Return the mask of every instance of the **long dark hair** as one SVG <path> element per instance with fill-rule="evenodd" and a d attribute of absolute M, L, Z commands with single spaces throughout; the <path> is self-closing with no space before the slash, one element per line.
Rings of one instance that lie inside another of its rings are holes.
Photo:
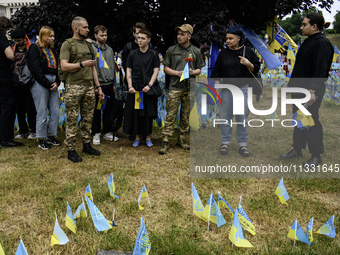
<path fill-rule="evenodd" d="M 330 24 L 329 23 L 325 23 L 324 17 L 319 13 L 308 13 L 305 17 L 309 19 L 310 26 L 316 24 L 319 30 L 322 31 L 324 30 L 322 29 L 329 27 Z"/>

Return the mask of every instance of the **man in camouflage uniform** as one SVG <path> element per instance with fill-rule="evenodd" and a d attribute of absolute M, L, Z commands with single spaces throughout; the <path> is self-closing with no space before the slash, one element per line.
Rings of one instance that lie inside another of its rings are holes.
<path fill-rule="evenodd" d="M 201 69 L 204 65 L 202 55 L 199 49 L 191 44 L 190 40 L 193 33 L 193 29 L 191 25 L 187 24 L 183 24 L 182 26 L 176 27 L 178 44 L 170 47 L 167 51 L 164 60 L 164 72 L 171 77 L 170 78 L 169 92 L 166 105 L 167 114 L 164 128 L 162 133 L 163 135 L 163 141 L 160 149 L 159 150 L 159 154 L 166 154 L 169 147 L 169 137 L 173 135 L 174 130 L 174 126 L 180 103 L 181 107 L 178 144 L 183 149 L 187 150 L 191 148 L 184 139 L 185 135 L 189 132 L 190 96 L 190 79 L 186 79 L 180 82 L 180 78 L 182 75 L 186 62 L 185 58 L 190 58 L 189 67 L 189 72 L 190 78 L 193 78 L 201 73 Z"/>
<path fill-rule="evenodd" d="M 104 95 L 99 84 L 97 72 L 95 68 L 96 60 L 93 60 L 93 52 L 91 44 L 85 41 L 89 31 L 89 27 L 86 19 L 79 17 L 75 17 L 72 22 L 73 38 L 72 36 L 73 42 L 77 50 L 73 62 L 69 63 L 72 52 L 72 47 L 69 42 L 66 41 L 62 44 L 60 52 L 61 66 L 62 71 L 68 73 L 65 88 L 65 94 L 64 99 L 67 113 L 66 132 L 66 137 L 65 141 L 68 151 L 68 159 L 75 163 L 82 161 L 82 159 L 77 153 L 75 149 L 75 144 L 78 125 L 78 117 L 79 109 L 80 107 L 81 120 L 80 131 L 82 136 L 83 146 L 83 153 L 99 156 L 100 155 L 100 151 L 93 149 L 90 143 L 91 137 L 91 128 L 93 116 L 93 112 L 95 105 L 95 95 L 93 83 L 94 82 L 99 94 L 100 99 L 104 99 Z"/>

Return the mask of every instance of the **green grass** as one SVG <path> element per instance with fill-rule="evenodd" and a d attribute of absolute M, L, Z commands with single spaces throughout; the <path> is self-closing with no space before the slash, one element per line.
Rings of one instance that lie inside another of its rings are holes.
<path fill-rule="evenodd" d="M 170 139 L 170 152 L 162 157 L 157 152 L 161 142 L 160 130 L 156 129 L 153 135 L 154 148 L 148 149 L 144 144 L 138 148 L 132 148 L 127 136 L 121 135 L 120 141 L 112 143 L 107 141 L 96 147 L 102 151 L 101 157 L 93 157 L 80 154 L 83 158 L 83 163 L 74 164 L 67 160 L 67 154 L 65 145 L 46 151 L 38 150 L 36 141 L 24 140 L 25 148 L 0 149 L 0 242 L 6 254 L 14 254 L 21 236 L 29 254 L 95 254 L 99 249 L 128 251 L 132 251 L 140 225 L 140 218 L 143 217 L 149 234 L 152 247 L 151 254 L 320 254 L 340 254 L 339 235 L 334 239 L 315 233 L 334 213 L 337 234 L 340 229 L 340 179 L 283 178 L 290 197 L 288 201 L 289 206 L 282 205 L 274 193 L 280 178 L 210 178 L 206 179 L 190 178 L 190 153 L 175 146 L 177 136 Z M 262 129 L 249 129 L 249 147 L 253 156 L 244 159 L 238 155 L 236 142 L 233 141 L 230 154 L 226 157 L 219 156 L 219 132 L 213 132 L 208 128 L 200 131 L 209 133 L 210 139 L 204 150 L 208 156 L 218 159 L 221 163 L 235 165 L 255 165 L 260 163 L 285 164 L 279 156 L 291 147 L 291 130 L 266 128 Z M 194 182 L 204 205 L 212 191 L 216 200 L 218 191 L 235 208 L 242 194 L 242 204 L 258 233 L 254 236 L 244 230 L 244 236 L 255 246 L 251 249 L 234 248 L 228 238 L 232 221 L 225 208 L 221 209 L 226 221 L 225 225 L 219 228 L 211 222 L 209 232 L 206 223 L 192 214 L 191 182 Z M 85 187 L 91 185 L 95 204 L 109 220 L 112 216 L 112 209 L 116 209 L 117 230 L 104 233 L 97 233 L 90 217 L 77 221 L 78 232 L 74 234 L 66 228 L 64 220 L 67 200 L 74 212 L 83 199 Z M 339 107 L 324 103 L 321 108 L 321 119 L 324 129 L 325 153 L 322 158 L 326 164 L 339 163 L 338 129 L 340 122 Z M 286 236 L 296 217 L 304 231 L 311 216 L 314 217 L 314 240 L 311 246 L 298 242 L 294 248 L 293 241 Z M 50 240 L 54 227 L 56 211 L 59 223 L 71 241 L 64 246 L 50 246 Z M 109 195 L 107 181 L 112 171 L 119 200 L 112 199 Z M 145 210 L 139 211 L 137 201 L 143 184 L 147 187 L 152 208 L 148 205 L 147 198 L 143 198 L 141 203 Z M 265 98 L 259 103 L 262 108 L 271 102 L 266 89 Z M 304 160 L 288 162 L 295 164 L 301 163 L 308 158 L 308 151 L 304 151 Z M 81 153 L 81 139 L 78 137 L 76 150 Z M 60 140 L 64 139 L 64 133 L 59 133 Z M 192 137 L 201 133 L 195 132 Z M 196 142 L 191 141 L 191 147 Z"/>
<path fill-rule="evenodd" d="M 327 37 L 331 42 L 333 45 L 335 44 L 339 50 L 340 44 L 340 35 L 338 34 L 328 34 Z"/>

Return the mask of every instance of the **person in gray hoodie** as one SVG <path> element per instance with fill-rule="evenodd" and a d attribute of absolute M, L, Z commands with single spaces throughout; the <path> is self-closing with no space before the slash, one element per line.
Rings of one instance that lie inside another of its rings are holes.
<path fill-rule="evenodd" d="M 101 117 L 103 117 L 103 139 L 113 141 L 117 141 L 119 137 L 115 137 L 109 124 L 109 122 L 114 103 L 115 93 L 116 88 L 115 65 L 114 53 L 111 47 L 106 44 L 107 38 L 107 28 L 101 25 L 97 25 L 94 29 L 94 33 L 96 40 L 91 42 L 94 49 L 94 53 L 97 61 L 96 65 L 96 69 L 98 74 L 100 85 L 104 94 L 108 96 L 106 104 L 102 115 L 100 109 L 97 109 L 98 103 L 98 96 L 96 92 L 96 106 L 94 110 L 93 122 L 92 123 L 93 145 L 100 145 L 101 129 Z"/>

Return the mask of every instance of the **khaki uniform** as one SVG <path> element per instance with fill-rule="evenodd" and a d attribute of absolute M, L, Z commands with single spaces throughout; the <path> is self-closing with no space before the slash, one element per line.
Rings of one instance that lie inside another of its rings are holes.
<path fill-rule="evenodd" d="M 181 105 L 180 117 L 180 121 L 179 128 L 180 136 L 187 134 L 189 130 L 190 100 L 193 100 L 193 95 L 190 95 L 190 86 L 194 86 L 194 84 L 190 84 L 192 81 L 192 79 L 187 79 L 180 82 L 180 78 L 176 76 L 170 76 L 169 92 L 166 104 L 167 115 L 166 118 L 165 125 L 162 132 L 163 136 L 172 136 L 174 131 L 174 126 L 180 103 Z M 186 48 L 181 47 L 178 43 L 168 49 L 164 59 L 164 65 L 169 67 L 174 70 L 183 71 L 186 64 L 185 58 L 192 58 L 193 62 L 189 62 L 189 67 L 194 70 L 201 68 L 205 66 L 200 50 L 196 47 L 192 45 Z M 195 78 L 194 76 L 189 78 Z"/>
<path fill-rule="evenodd" d="M 84 67 L 74 72 L 70 72 L 68 75 L 65 87 L 65 93 L 64 98 L 67 116 L 66 129 L 66 136 L 65 143 L 68 150 L 74 150 L 75 146 L 76 136 L 78 128 L 79 109 L 81 118 L 80 127 L 80 131 L 83 143 L 89 143 L 91 138 L 91 129 L 93 117 L 93 113 L 95 106 L 95 96 L 93 82 L 93 73 L 91 67 Z M 77 55 L 72 63 L 77 63 L 79 62 L 93 59 L 93 58 L 87 45 L 84 40 L 74 40 L 77 48 Z M 60 59 L 70 59 L 71 49 L 69 43 L 65 41 L 61 48 L 60 55 Z"/>

